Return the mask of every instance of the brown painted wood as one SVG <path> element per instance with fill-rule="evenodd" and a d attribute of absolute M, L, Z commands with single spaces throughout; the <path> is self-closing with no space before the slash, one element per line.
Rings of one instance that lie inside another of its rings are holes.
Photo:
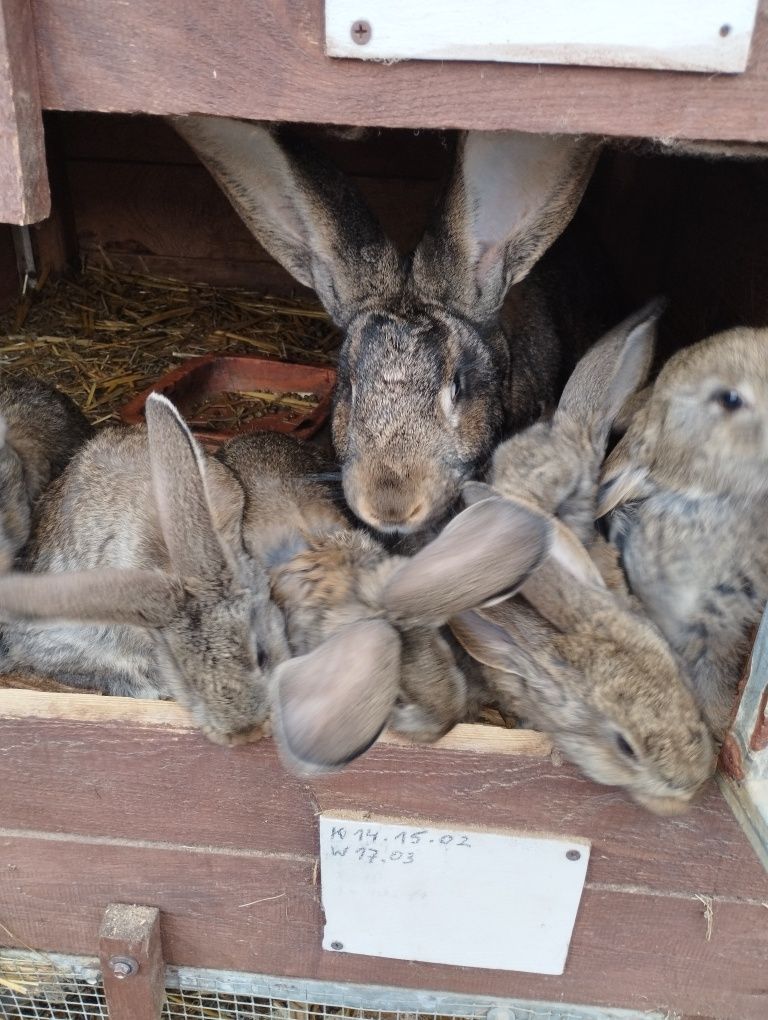
<path fill-rule="evenodd" d="M 380 744 L 343 773 L 306 783 L 284 772 L 271 741 L 229 750 L 214 746 L 193 730 L 107 721 L 49 720 L 31 716 L 0 719 L 0 818 L 5 828 L 217 848 L 224 850 L 311 856 L 316 853 L 315 817 L 318 811 L 370 811 L 378 815 L 429 819 L 465 826 L 478 825 L 589 838 L 593 843 L 591 878 L 600 884 L 637 886 L 658 893 L 718 895 L 768 901 L 768 878 L 713 782 L 690 812 L 677 818 L 656 818 L 633 804 L 621 792 L 592 784 L 570 765 L 555 765 L 547 755 L 504 753 Z M 23 693 L 29 705 L 42 698 L 79 702 L 79 696 Z M 93 698 L 99 713 L 108 713 L 112 699 Z"/>
<path fill-rule="evenodd" d="M 184 848 L 94 838 L 88 841 L 72 837 L 25 838 L 0 834 L 1 877 L 0 898 L 6 943 L 77 953 L 94 953 L 102 910 L 118 894 L 128 902 L 149 900 L 161 909 L 165 959 L 171 963 L 339 981 L 382 984 L 489 995 L 667 1010 L 728 1020 L 764 1020 L 768 1006 L 765 960 L 768 953 L 768 922 L 763 904 L 714 896 L 712 937 L 708 942 L 704 905 L 692 895 L 651 894 L 635 887 L 604 887 L 592 881 L 592 862 L 564 976 L 552 977 L 372 959 L 321 950 L 322 913 L 314 857 Z"/>
<path fill-rule="evenodd" d="M 20 292 L 20 282 L 11 226 L 4 224 L 0 224 L 0 312 L 7 310 L 18 300 Z"/>
<path fill-rule="evenodd" d="M 246 228 L 203 166 L 80 161 L 69 163 L 69 184 L 79 242 L 82 251 L 103 249 L 108 255 L 113 252 L 211 260 L 264 262 L 272 260 Z M 354 179 L 393 240 L 405 249 L 414 246 L 422 232 L 436 192 L 434 182 L 358 178 Z"/>
<path fill-rule="evenodd" d="M 292 0 L 252 0 L 225 5 L 170 0 L 159 6 L 151 0 L 114 5 L 109 18 L 91 0 L 33 0 L 37 29 L 43 105 L 54 109 L 165 113 L 209 112 L 258 119 L 408 127 L 453 127 L 575 132 L 692 138 L 768 140 L 768 0 L 761 3 L 748 70 L 742 75 L 710 75 L 610 69 L 473 63 L 404 62 L 390 65 L 327 58 L 324 51 L 323 4 L 300 4 Z"/>
<path fill-rule="evenodd" d="M 105 909 L 99 935 L 99 956 L 110 1020 L 159 1020 L 165 999 L 165 967 L 161 946 L 159 910 L 155 907 L 118 903 L 111 903 Z"/>
<path fill-rule="evenodd" d="M 50 199 L 47 178 L 33 21 L 30 0 L 4 0 L 0 6 L 0 223 L 31 224 L 44 219 L 50 211 Z"/>

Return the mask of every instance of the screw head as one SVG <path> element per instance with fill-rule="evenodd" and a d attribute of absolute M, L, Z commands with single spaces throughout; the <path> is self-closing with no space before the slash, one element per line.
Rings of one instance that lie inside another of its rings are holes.
<path fill-rule="evenodd" d="M 109 959 L 108 966 L 115 977 L 121 980 L 129 977 L 136 973 L 139 968 L 139 964 L 134 958 L 121 956 L 114 956 Z"/>
<path fill-rule="evenodd" d="M 570 861 L 576 861 L 580 860 L 581 856 L 580 851 L 573 849 L 566 851 L 566 858 Z"/>
<path fill-rule="evenodd" d="M 332 949 L 338 951 L 343 950 L 343 943 L 338 941 L 334 941 L 330 944 Z"/>
<path fill-rule="evenodd" d="M 724 38 L 728 36 L 731 32 L 732 28 L 730 24 L 723 24 L 719 30 L 719 35 Z"/>
<path fill-rule="evenodd" d="M 365 20 L 357 20 L 352 25 L 350 31 L 351 37 L 354 42 L 359 45 L 365 45 L 371 40 L 372 31 L 370 23 Z"/>

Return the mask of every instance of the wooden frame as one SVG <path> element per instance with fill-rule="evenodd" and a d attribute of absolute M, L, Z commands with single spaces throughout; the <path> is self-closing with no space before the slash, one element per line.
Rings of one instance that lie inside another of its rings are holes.
<path fill-rule="evenodd" d="M 768 997 L 761 975 L 768 952 L 768 877 L 713 783 L 687 816 L 659 820 L 634 806 L 618 791 L 596 786 L 553 755 L 547 737 L 530 732 L 461 725 L 435 747 L 412 747 L 388 736 L 359 761 L 338 775 L 305 782 L 284 773 L 270 740 L 231 751 L 207 743 L 176 704 L 91 696 L 0 690 L 0 858 L 3 862 L 0 916 L 10 945 L 94 955 L 103 911 L 109 902 L 139 902 L 161 909 L 164 958 L 171 964 L 539 1000 L 663 1010 L 724 1020 L 756 1020 L 765 1017 Z M 322 809 L 587 837 L 594 844 L 587 881 L 564 976 L 552 977 L 376 960 L 322 951 L 316 816 Z"/>
<path fill-rule="evenodd" d="M 225 5 L 169 0 L 160 7 L 152 0 L 113 5 L 108 19 L 91 0 L 33 0 L 42 101 L 46 109 L 170 113 L 204 112 L 258 119 L 422 128 L 451 127 L 684 138 L 768 140 L 768 0 L 760 1 L 748 70 L 742 75 L 705 75 L 668 72 L 459 62 L 445 65 L 419 61 L 388 64 L 329 59 L 325 53 L 322 2 L 304 4 L 291 0 L 252 0 Z"/>

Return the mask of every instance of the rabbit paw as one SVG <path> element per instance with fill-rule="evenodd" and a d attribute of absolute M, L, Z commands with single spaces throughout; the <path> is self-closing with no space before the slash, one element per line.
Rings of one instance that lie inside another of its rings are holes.
<path fill-rule="evenodd" d="M 248 743 L 256 743 L 264 737 L 270 737 L 272 733 L 271 721 L 267 719 L 257 725 L 236 731 L 225 731 L 211 724 L 202 724 L 201 729 L 205 736 L 213 742 L 222 746 L 236 746 Z"/>

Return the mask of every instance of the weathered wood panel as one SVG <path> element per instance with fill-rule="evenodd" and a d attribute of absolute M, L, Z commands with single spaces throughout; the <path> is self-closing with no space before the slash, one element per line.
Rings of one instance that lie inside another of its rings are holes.
<path fill-rule="evenodd" d="M 224 5 L 171 0 L 159 6 L 151 0 L 112 5 L 108 19 L 91 0 L 33 0 L 37 31 L 43 106 L 54 109 L 165 113 L 206 112 L 260 119 L 408 127 L 455 127 L 693 138 L 768 140 L 768 0 L 761 0 L 748 70 L 742 75 L 707 76 L 627 70 L 460 63 L 446 65 L 415 61 L 390 65 L 331 59 L 324 54 L 323 4 L 299 4 L 290 0 L 262 0 Z"/>
<path fill-rule="evenodd" d="M 14 936 L 0 935 L 0 942 L 78 953 L 94 953 L 104 906 L 118 894 L 128 902 L 153 902 L 161 911 L 166 962 L 330 980 L 395 985 L 490 995 L 668 1010 L 728 1020 L 764 1020 L 768 1006 L 765 960 L 768 953 L 768 925 L 762 903 L 712 898 L 713 924 L 709 941 L 704 904 L 692 896 L 654 895 L 633 887 L 603 887 L 588 879 L 564 976 L 552 977 L 373 959 L 323 951 L 320 947 L 322 916 L 314 859 L 128 843 L 106 839 L 86 841 L 71 837 L 29 839 L 0 834 L 3 881 L 0 891 L 3 924 Z"/>
<path fill-rule="evenodd" d="M 37 68 L 34 28 L 30 0 L 4 0 L 0 6 L 0 223 L 30 224 L 44 219 L 49 213 L 50 205 Z"/>
<path fill-rule="evenodd" d="M 708 894 L 768 901 L 768 878 L 712 782 L 692 811 L 677 818 L 657 818 L 638 808 L 621 792 L 590 783 L 572 765 L 557 765 L 541 751 L 540 736 L 526 747 L 526 737 L 487 729 L 492 742 L 487 753 L 472 753 L 466 747 L 481 746 L 486 728 L 468 728 L 470 736 L 458 749 L 382 743 L 343 772 L 306 783 L 284 772 L 271 740 L 227 751 L 208 742 L 168 705 L 159 710 L 165 725 L 151 725 L 155 704 L 145 703 L 143 725 L 124 718 L 109 723 L 112 699 L 0 691 L 0 819 L 5 830 L 45 831 L 226 850 L 316 856 L 315 820 L 318 811 L 368 811 L 385 815 L 585 837 L 593 842 L 590 881 L 638 886 L 660 893 Z M 83 718 L 46 721 L 33 714 L 36 703 L 83 700 Z M 21 705 L 34 706 L 27 718 L 4 718 L 3 706 L 21 696 Z M 86 719 L 87 700 L 100 718 Z M 534 753 L 514 753 L 521 736 L 523 750 Z"/>

